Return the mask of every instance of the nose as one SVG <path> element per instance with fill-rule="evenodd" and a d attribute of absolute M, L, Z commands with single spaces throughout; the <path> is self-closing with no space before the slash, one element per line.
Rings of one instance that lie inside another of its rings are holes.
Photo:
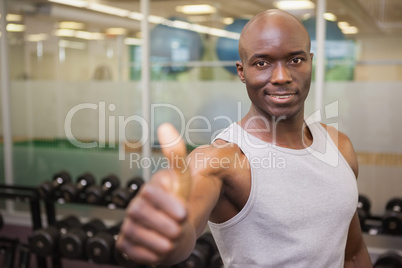
<path fill-rule="evenodd" d="M 280 63 L 279 63 L 274 67 L 271 78 L 271 83 L 274 84 L 286 84 L 291 82 L 292 80 L 291 74 L 290 73 L 287 67 Z"/>

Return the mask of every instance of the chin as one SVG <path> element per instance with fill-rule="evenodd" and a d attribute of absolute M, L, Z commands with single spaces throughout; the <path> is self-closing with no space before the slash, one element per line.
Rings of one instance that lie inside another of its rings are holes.
<path fill-rule="evenodd" d="M 304 114 L 303 114 L 302 110 L 296 110 L 298 111 L 286 109 L 277 109 L 279 110 L 274 110 L 268 111 L 268 115 L 269 114 L 271 118 L 275 118 L 275 120 L 279 120 L 283 121 L 292 120 L 300 118 L 300 114 L 302 115 L 301 118 L 304 118 Z"/>

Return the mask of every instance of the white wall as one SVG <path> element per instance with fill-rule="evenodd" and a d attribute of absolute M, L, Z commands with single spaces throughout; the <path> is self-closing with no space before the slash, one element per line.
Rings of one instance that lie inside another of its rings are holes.
<path fill-rule="evenodd" d="M 358 63 L 355 69 L 355 80 L 360 81 L 402 81 L 402 36 L 385 36 L 360 37 L 356 42 L 358 46 L 358 50 L 357 57 Z"/>

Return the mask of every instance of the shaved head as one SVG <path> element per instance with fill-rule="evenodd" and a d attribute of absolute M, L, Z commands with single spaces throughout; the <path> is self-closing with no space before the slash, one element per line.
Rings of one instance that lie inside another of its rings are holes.
<path fill-rule="evenodd" d="M 311 44 L 310 38 L 308 33 L 306 29 L 299 19 L 287 12 L 277 9 L 271 9 L 262 12 L 258 14 L 249 21 L 244 27 L 241 33 L 239 41 L 238 50 L 241 59 L 243 62 L 245 49 L 244 51 L 246 41 L 250 35 L 257 34 L 265 29 L 277 28 L 282 31 L 284 29 L 289 29 L 304 35 L 308 46 L 308 50 L 310 50 Z"/>
<path fill-rule="evenodd" d="M 284 115 L 287 119 L 296 118 L 303 121 L 304 113 L 304 102 L 308 94 L 311 81 L 313 53 L 310 52 L 311 47 L 309 34 L 300 20 L 285 11 L 272 9 L 258 14 L 246 24 L 241 33 L 239 43 L 239 53 L 241 61 L 236 61 L 237 72 L 241 81 L 246 84 L 247 91 L 251 101 L 254 113 L 270 118 L 278 118 Z"/>

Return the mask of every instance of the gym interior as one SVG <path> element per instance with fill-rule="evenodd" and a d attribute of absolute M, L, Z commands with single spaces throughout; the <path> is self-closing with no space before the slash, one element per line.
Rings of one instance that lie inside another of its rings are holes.
<path fill-rule="evenodd" d="M 305 107 L 305 117 L 331 125 L 348 135 L 354 146 L 359 164 L 358 190 L 359 198 L 358 210 L 363 233 L 374 267 L 402 267 L 402 105 L 402 41 L 402 2 L 398 0 L 311 0 L 307 1 L 255 0 L 0 0 L 1 27 L 0 48 L 1 101 L 0 122 L 0 266 L 5 268 L 20 267 L 143 267 L 129 260 L 114 248 L 114 240 L 128 203 L 153 173 L 165 165 L 156 136 L 156 128 L 165 121 L 173 124 L 183 136 L 189 151 L 201 145 L 210 143 L 218 132 L 239 119 L 248 111 L 250 104 L 244 85 L 238 78 L 235 66 L 238 59 L 237 45 L 241 29 L 253 16 L 266 9 L 277 8 L 286 10 L 300 19 L 310 34 L 313 54 L 313 79 Z M 207 230 L 188 260 L 174 267 L 222 267 L 216 247 Z"/>

